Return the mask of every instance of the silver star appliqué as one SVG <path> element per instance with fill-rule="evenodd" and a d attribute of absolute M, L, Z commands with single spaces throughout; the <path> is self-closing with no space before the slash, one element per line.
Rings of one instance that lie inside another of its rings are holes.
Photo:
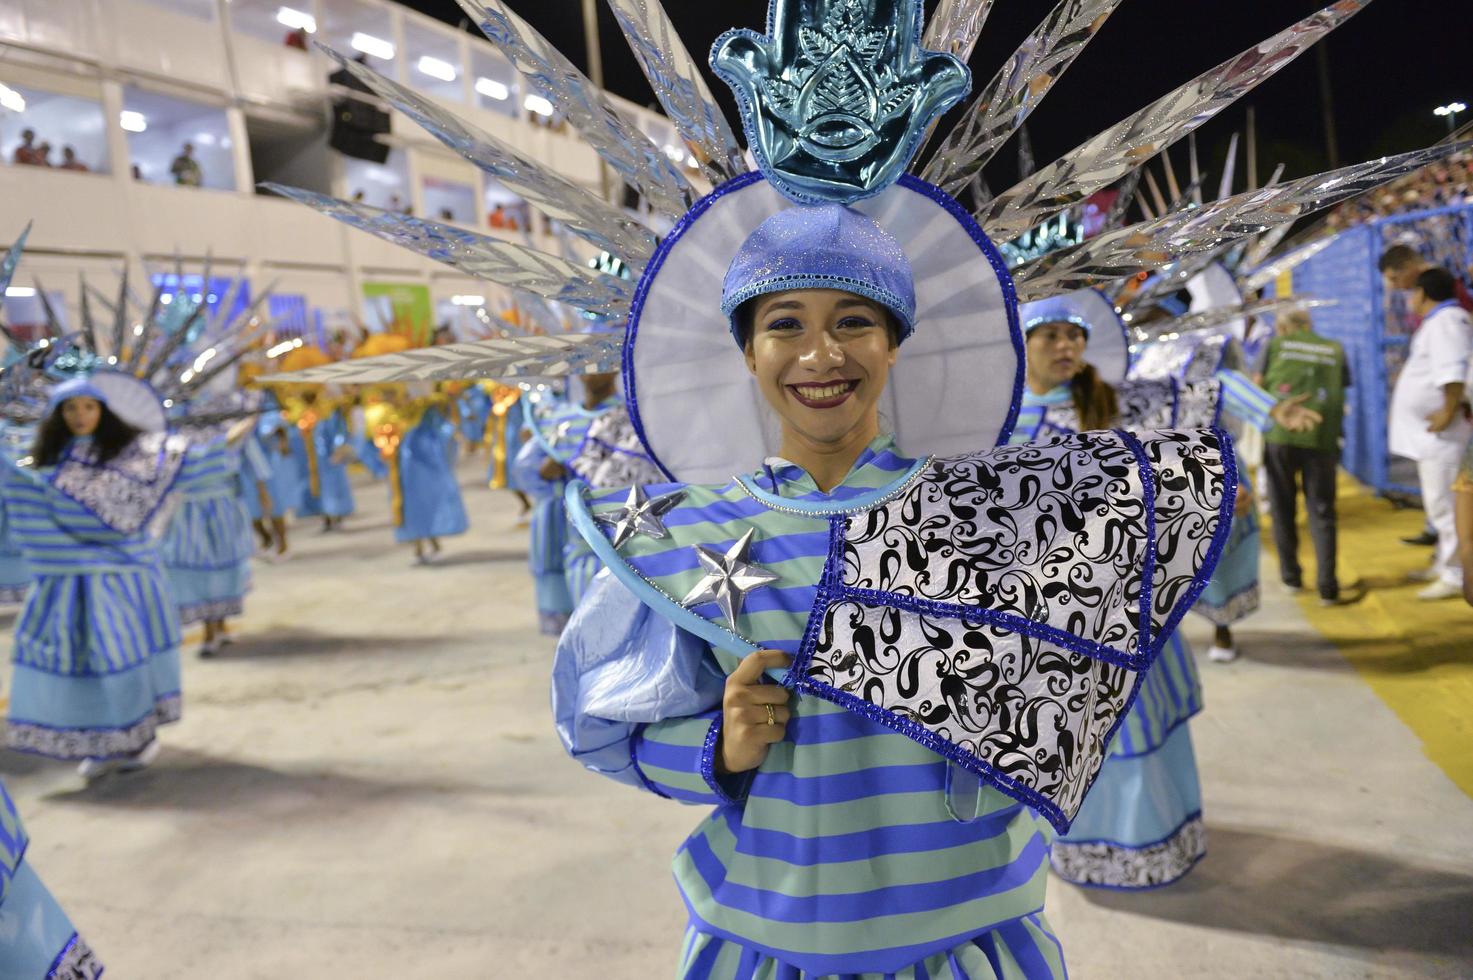
<path fill-rule="evenodd" d="M 777 574 L 749 562 L 748 557 L 755 529 L 750 529 L 724 553 L 698 545 L 693 548 L 706 574 L 682 601 L 688 606 L 710 601 L 717 602 L 729 624 L 734 628 L 746 596 L 750 592 L 771 584 L 781 578 Z"/>
<path fill-rule="evenodd" d="M 613 529 L 613 544 L 616 549 L 637 535 L 643 535 L 656 539 L 665 539 L 669 534 L 661 519 L 686 498 L 686 491 L 676 491 L 649 499 L 641 486 L 635 485 L 631 489 L 625 504 L 618 509 L 594 516 L 595 521 Z"/>

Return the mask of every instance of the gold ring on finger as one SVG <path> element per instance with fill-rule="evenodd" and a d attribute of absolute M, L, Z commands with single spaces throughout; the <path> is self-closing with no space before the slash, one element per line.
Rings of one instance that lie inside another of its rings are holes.
<path fill-rule="evenodd" d="M 772 726 L 776 724 L 774 709 L 771 704 L 765 704 L 767 715 L 767 725 Z"/>

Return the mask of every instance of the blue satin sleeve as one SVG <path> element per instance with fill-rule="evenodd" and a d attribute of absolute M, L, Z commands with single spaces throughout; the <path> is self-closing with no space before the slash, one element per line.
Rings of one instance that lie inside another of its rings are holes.
<path fill-rule="evenodd" d="M 515 485 L 530 496 L 540 500 L 552 497 L 561 498 L 563 481 L 549 482 L 538 473 L 542 465 L 550 457 L 535 439 L 529 439 L 517 452 L 511 467 L 511 477 Z"/>
<path fill-rule="evenodd" d="M 597 575 L 559 640 L 553 667 L 552 704 L 558 734 L 569 754 L 589 769 L 629 785 L 685 800 L 688 795 L 640 768 L 634 760 L 649 734 L 689 720 L 704 738 L 721 703 L 725 679 L 707 644 L 649 609 L 628 589 L 606 571 Z M 705 790 L 697 748 L 689 771 L 682 774 L 694 790 Z M 720 802 L 716 798 L 688 802 Z"/>

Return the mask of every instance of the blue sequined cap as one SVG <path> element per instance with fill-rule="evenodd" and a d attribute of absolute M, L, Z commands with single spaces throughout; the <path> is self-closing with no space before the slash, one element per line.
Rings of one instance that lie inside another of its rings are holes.
<path fill-rule="evenodd" d="M 1034 329 L 1047 323 L 1065 322 L 1081 327 L 1087 336 L 1092 335 L 1093 328 L 1092 319 L 1081 307 L 1080 303 L 1074 294 L 1065 294 L 1020 306 L 1019 313 L 1023 332 L 1026 337 Z"/>
<path fill-rule="evenodd" d="M 108 402 L 108 396 L 87 377 L 78 377 L 58 384 L 52 389 L 48 397 L 47 410 L 48 414 L 70 399 L 80 397 L 92 398 L 104 404 Z"/>
<path fill-rule="evenodd" d="M 1019 315 L 1024 336 L 1045 323 L 1066 322 L 1082 327 L 1088 339 L 1088 361 L 1097 371 L 1101 379 L 1113 385 L 1124 381 L 1130 369 L 1130 339 L 1128 327 L 1107 296 L 1095 289 L 1082 289 L 1073 292 L 1021 305 Z"/>
<path fill-rule="evenodd" d="M 729 266 L 723 285 L 722 311 L 729 321 L 733 336 L 740 342 L 735 313 L 739 306 L 756 297 L 782 291 L 819 288 L 839 290 L 869 298 L 890 310 L 896 318 L 901 342 L 914 330 L 916 307 L 915 288 L 911 264 L 897 240 L 869 218 L 855 210 L 836 204 L 784 209 L 766 220 L 748 237 Z"/>

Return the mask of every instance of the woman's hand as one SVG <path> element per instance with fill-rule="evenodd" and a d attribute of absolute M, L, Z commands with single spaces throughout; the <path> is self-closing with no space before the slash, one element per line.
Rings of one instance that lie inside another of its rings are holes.
<path fill-rule="evenodd" d="M 555 482 L 562 479 L 567 475 L 567 471 L 565 467 L 554 459 L 549 458 L 543 462 L 539 468 L 539 476 L 543 479 L 550 482 Z"/>
<path fill-rule="evenodd" d="M 792 666 L 792 659 L 788 654 L 775 650 L 760 650 L 745 658 L 726 680 L 722 704 L 723 722 L 716 755 L 716 771 L 722 774 L 734 774 L 756 769 L 765 759 L 771 745 L 782 740 L 791 714 L 788 705 L 790 693 L 786 687 L 764 681 L 765 670 Z"/>

